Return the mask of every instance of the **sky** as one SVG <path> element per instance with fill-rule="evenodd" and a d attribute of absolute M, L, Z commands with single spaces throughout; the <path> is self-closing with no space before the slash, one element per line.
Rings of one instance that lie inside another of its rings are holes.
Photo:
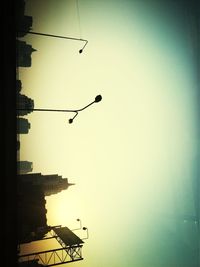
<path fill-rule="evenodd" d="M 48 38 L 29 34 L 22 38 L 36 50 L 32 55 L 32 67 L 19 69 L 19 77 L 22 82 L 22 93 L 35 100 L 35 108 L 70 109 L 79 109 L 93 101 L 96 95 L 102 94 L 102 101 L 89 107 L 78 115 L 72 124 L 67 123 L 74 114 L 35 112 L 26 116 L 32 126 L 28 134 L 20 136 L 20 160 L 27 160 L 33 162 L 33 172 L 62 175 L 75 185 L 58 194 L 46 197 L 47 225 L 62 225 L 73 229 L 80 225 L 75 219 L 80 218 L 83 226 L 88 228 L 89 237 L 83 247 L 83 261 L 67 264 L 76 267 L 172 267 L 197 266 L 199 234 L 197 223 L 185 220 L 184 216 L 197 215 L 196 199 L 193 189 L 193 181 L 197 180 L 199 157 L 199 129 L 197 63 L 197 56 L 194 26 L 189 7 L 184 1 L 124 0 L 99 1 L 95 0 L 47 0 L 27 0 L 25 14 L 33 17 L 33 31 L 77 38 L 87 39 L 88 43 L 82 54 L 78 53 L 84 43 L 80 41 Z M 24 251 L 53 246 L 49 241 L 35 242 L 23 247 Z M 82 238 L 86 237 L 86 231 L 81 230 L 76 233 Z"/>

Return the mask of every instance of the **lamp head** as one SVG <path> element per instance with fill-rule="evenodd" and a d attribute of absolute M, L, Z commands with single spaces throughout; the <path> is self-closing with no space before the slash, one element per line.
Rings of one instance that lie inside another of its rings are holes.
<path fill-rule="evenodd" d="M 81 228 L 84 230 L 87 230 L 87 228 L 85 227 Z"/>
<path fill-rule="evenodd" d="M 101 95 L 97 95 L 95 98 L 95 101 L 96 103 L 101 101 L 102 100 L 102 96 Z"/>
<path fill-rule="evenodd" d="M 68 123 L 69 121 L 69 124 L 73 123 L 73 119 L 69 119 Z"/>
<path fill-rule="evenodd" d="M 80 49 L 79 51 L 80 55 L 83 51 L 83 49 Z"/>

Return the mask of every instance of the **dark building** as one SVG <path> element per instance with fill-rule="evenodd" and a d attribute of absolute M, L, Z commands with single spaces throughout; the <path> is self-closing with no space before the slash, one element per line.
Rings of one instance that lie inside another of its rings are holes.
<path fill-rule="evenodd" d="M 21 141 L 17 140 L 16 145 L 17 151 L 20 150 L 20 142 Z"/>
<path fill-rule="evenodd" d="M 25 95 L 19 94 L 18 93 L 17 100 L 17 104 L 16 106 L 18 115 L 26 115 L 31 112 L 33 111 L 34 107 L 34 100 L 33 100 Z"/>
<path fill-rule="evenodd" d="M 19 181 L 18 179 L 19 183 L 29 184 L 33 186 L 39 186 L 42 188 L 45 195 L 46 196 L 59 193 L 60 191 L 68 189 L 69 185 L 70 186 L 75 184 L 69 183 L 68 184 L 68 179 L 66 178 L 63 179 L 62 176 L 58 176 L 57 174 L 49 175 L 43 175 L 40 173 L 33 173 L 29 174 L 20 174 L 18 175 Z"/>
<path fill-rule="evenodd" d="M 32 172 L 33 168 L 33 163 L 28 161 L 18 161 L 17 164 L 17 171 L 19 174 L 23 174 L 27 173 Z"/>
<path fill-rule="evenodd" d="M 36 49 L 32 48 L 32 46 L 28 44 L 24 41 L 16 40 L 16 61 L 17 67 L 30 67 L 31 65 L 31 56 L 32 52 L 37 51 Z"/>
<path fill-rule="evenodd" d="M 40 185 L 33 185 L 26 183 L 18 183 L 18 199 L 17 197 L 18 203 L 18 225 L 17 223 L 18 231 L 18 244 L 27 243 L 36 240 L 42 239 L 48 231 L 47 220 L 46 215 L 47 211 L 45 207 L 46 202 L 43 190 Z"/>
<path fill-rule="evenodd" d="M 25 1 L 23 0 L 17 0 L 16 3 L 15 15 L 16 23 L 16 33 L 17 37 L 21 37 L 25 36 L 27 32 L 31 30 L 32 25 L 33 21 L 33 18 L 30 16 L 26 16 L 25 13 Z"/>
<path fill-rule="evenodd" d="M 16 24 L 17 24 L 19 19 L 23 17 L 25 13 L 25 1 L 23 0 L 16 0 L 15 13 Z"/>
<path fill-rule="evenodd" d="M 17 194 L 18 206 L 18 244 L 27 243 L 36 240 L 41 240 L 49 230 L 47 223 L 46 215 L 47 211 L 45 207 L 46 202 L 45 197 L 59 192 L 66 189 L 73 184 L 69 183 L 67 178 L 64 179 L 56 174 L 52 175 L 43 175 L 40 173 L 34 173 L 30 174 L 18 174 L 17 177 L 18 178 L 17 185 L 18 190 Z"/>
<path fill-rule="evenodd" d="M 26 134 L 28 133 L 31 126 L 31 125 L 28 120 L 29 119 L 21 118 L 17 118 L 17 134 Z"/>
<path fill-rule="evenodd" d="M 16 92 L 19 94 L 21 90 L 22 86 L 21 80 L 16 80 Z"/>
<path fill-rule="evenodd" d="M 32 28 L 33 18 L 30 16 L 24 16 L 19 18 L 18 19 L 16 24 L 17 28 L 16 30 L 17 34 L 17 37 L 24 37 Z"/>

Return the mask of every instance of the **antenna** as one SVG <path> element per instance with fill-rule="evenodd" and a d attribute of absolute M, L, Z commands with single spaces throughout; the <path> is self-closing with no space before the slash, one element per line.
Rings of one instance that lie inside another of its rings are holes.
<path fill-rule="evenodd" d="M 80 55 L 81 54 L 86 46 L 88 42 L 87 40 L 83 40 L 82 37 L 82 32 L 81 28 L 80 15 L 79 6 L 79 2 L 80 1 L 76 0 L 76 4 L 77 14 L 78 20 L 79 30 L 80 40 L 85 41 L 85 44 L 82 49 L 79 50 Z"/>
<path fill-rule="evenodd" d="M 82 38 L 82 33 L 81 29 L 80 16 L 79 8 L 79 4 L 78 0 L 76 0 L 76 4 L 77 14 L 78 19 L 79 31 L 80 38 Z"/>

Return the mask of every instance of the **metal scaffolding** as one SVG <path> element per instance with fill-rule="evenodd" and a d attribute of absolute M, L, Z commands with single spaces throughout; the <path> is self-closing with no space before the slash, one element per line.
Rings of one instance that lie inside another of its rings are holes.
<path fill-rule="evenodd" d="M 32 262 L 33 261 L 37 260 L 42 264 L 45 266 L 54 266 L 71 262 L 83 260 L 82 255 L 82 250 L 81 252 L 82 245 L 75 245 L 77 246 L 73 246 L 64 248 L 60 248 L 49 250 L 38 252 L 28 254 L 20 255 L 19 256 L 19 263 L 21 262 L 25 262 L 28 264 Z"/>
<path fill-rule="evenodd" d="M 83 260 L 82 253 L 82 248 L 84 241 L 82 240 L 76 235 L 68 228 L 66 227 L 57 226 L 55 227 L 51 227 L 49 232 L 52 236 L 42 239 L 41 241 L 46 239 L 55 238 L 61 246 L 61 248 L 57 248 L 43 251 L 26 254 L 19 255 L 18 258 L 19 263 L 25 263 L 29 264 L 34 261 L 36 261 L 41 264 L 45 266 L 54 266 L 67 263 Z"/>

